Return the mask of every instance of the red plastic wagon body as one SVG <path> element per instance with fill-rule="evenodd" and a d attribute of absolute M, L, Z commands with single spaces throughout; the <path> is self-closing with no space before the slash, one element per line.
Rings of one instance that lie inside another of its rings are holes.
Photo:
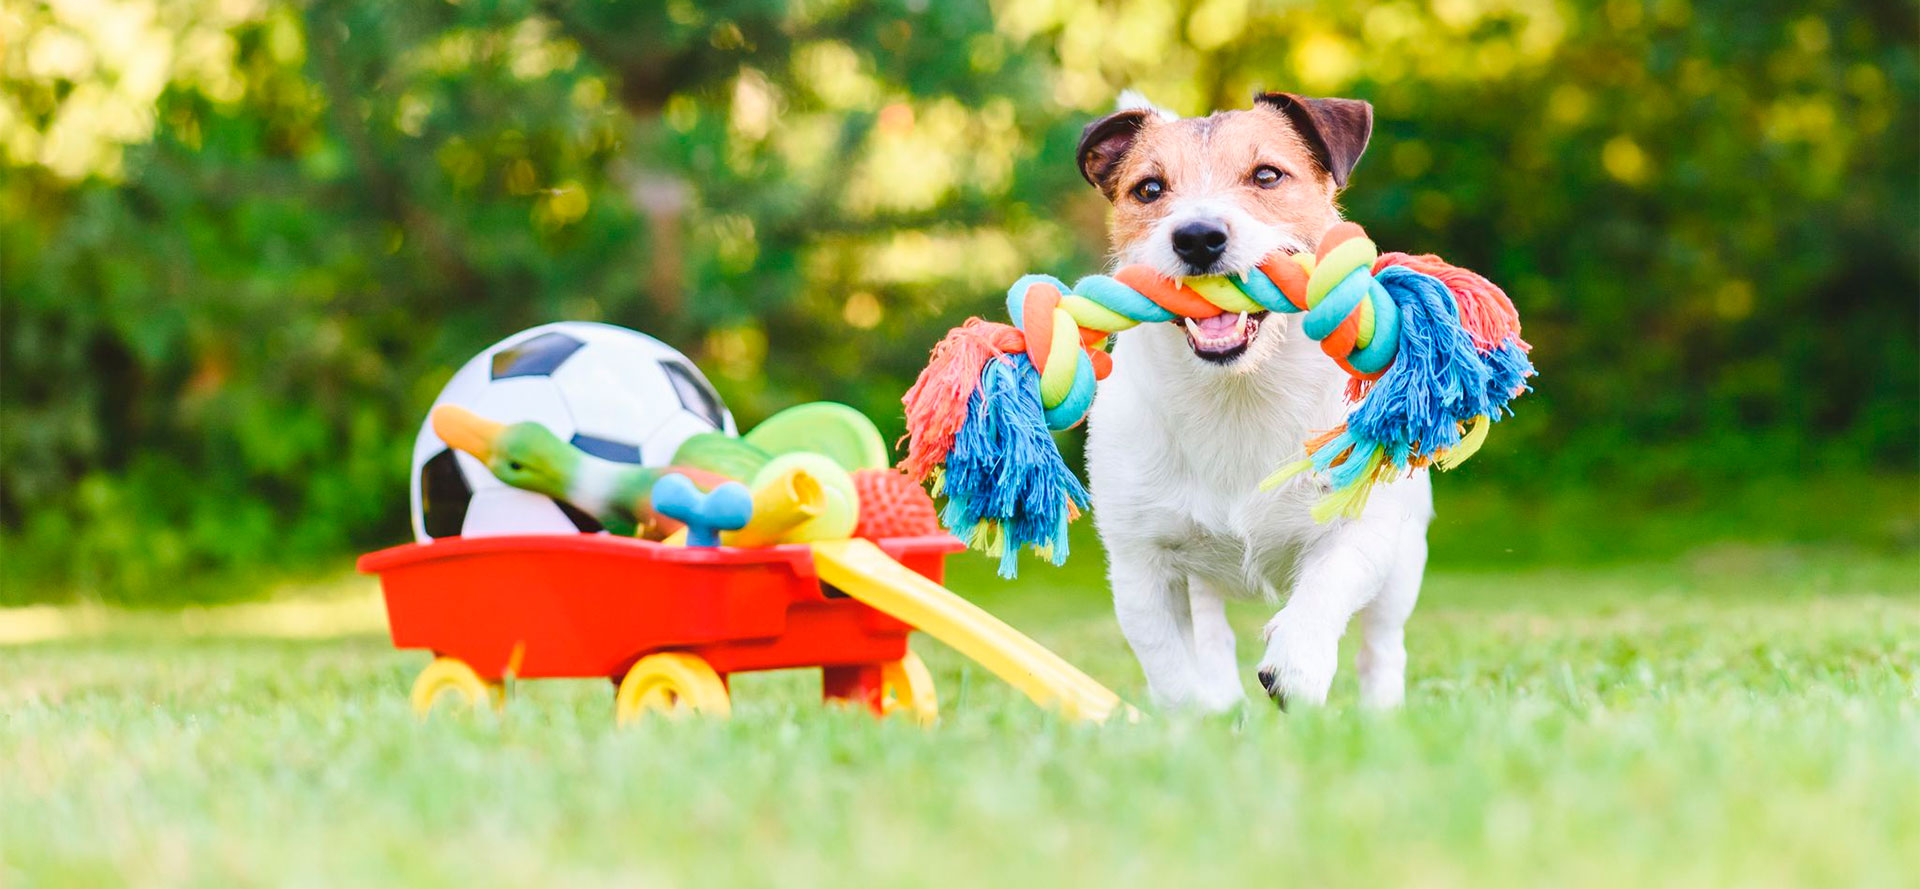
<path fill-rule="evenodd" d="M 362 556 L 358 569 L 380 577 L 395 647 L 426 650 L 462 662 L 483 681 L 495 684 L 509 674 L 518 677 L 625 677 L 643 657 L 668 652 L 700 659 L 721 679 L 734 672 L 805 667 L 822 667 L 826 697 L 856 699 L 882 710 L 882 667 L 910 658 L 906 640 L 913 627 L 820 584 L 809 547 L 790 545 L 748 549 L 683 547 L 608 535 L 528 535 L 448 539 L 399 546 Z M 875 541 L 888 555 L 934 582 L 942 581 L 945 555 L 964 549 L 958 540 L 944 535 Z"/>

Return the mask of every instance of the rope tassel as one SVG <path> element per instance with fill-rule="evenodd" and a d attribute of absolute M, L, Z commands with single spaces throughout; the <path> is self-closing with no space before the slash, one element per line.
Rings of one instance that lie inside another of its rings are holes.
<path fill-rule="evenodd" d="M 1002 576 L 1014 576 L 1019 549 L 1029 546 L 1058 564 L 1067 556 L 1066 525 L 1089 506 L 1087 492 L 1062 459 L 1049 432 L 1071 428 L 1086 417 L 1097 384 L 1112 368 L 1104 346 L 1111 335 L 1143 323 L 1262 311 L 1305 314 L 1300 328 L 1350 375 L 1348 421 L 1305 442 L 1305 457 L 1282 467 L 1260 484 L 1265 491 L 1309 470 L 1326 476 L 1334 490 L 1312 509 L 1317 521 L 1360 515 L 1374 486 L 1430 465 L 1449 470 L 1474 454 L 1534 373 L 1513 303 L 1489 280 L 1428 255 L 1381 254 L 1359 226 L 1342 222 L 1328 230 L 1315 254 L 1273 255 L 1243 275 L 1169 280 L 1142 265 L 1081 279 L 1071 287 L 1050 276 L 1025 275 L 1007 292 L 1008 325 L 972 318 L 937 344 L 931 362 L 905 397 L 908 449 L 901 468 L 918 480 L 932 481 L 947 499 L 942 523 L 973 546 L 999 556 Z"/>
<path fill-rule="evenodd" d="M 968 402 L 966 418 L 947 457 L 940 484 L 947 501 L 942 513 L 942 523 L 972 547 L 1000 557 L 1001 576 L 1015 576 L 1020 548 L 1028 545 L 1057 565 L 1068 556 L 1067 525 L 1088 506 L 1088 493 L 1061 456 L 1044 421 L 1038 396 L 1040 376 L 1025 355 L 1008 355 L 989 362 Z"/>

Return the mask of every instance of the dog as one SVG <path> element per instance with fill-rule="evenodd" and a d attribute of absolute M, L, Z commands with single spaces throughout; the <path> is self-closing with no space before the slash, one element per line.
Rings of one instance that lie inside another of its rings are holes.
<path fill-rule="evenodd" d="M 1274 468 L 1299 457 L 1309 435 L 1344 422 L 1346 374 L 1298 329 L 1297 315 L 1261 313 L 1141 325 L 1116 335 L 1112 370 L 1090 409 L 1086 453 L 1095 522 L 1107 550 L 1115 610 L 1123 634 L 1141 665 L 1154 703 L 1167 710 L 1226 711 L 1246 700 L 1224 603 L 1230 598 L 1286 599 L 1267 625 L 1258 681 L 1279 706 L 1324 704 L 1337 669 L 1339 640 L 1355 614 L 1362 628 L 1355 664 L 1362 706 L 1396 708 L 1405 695 L 1404 629 L 1418 598 L 1427 555 L 1426 531 L 1434 513 L 1425 470 L 1376 489 L 1360 517 L 1317 524 L 1308 510 L 1330 487 L 1306 474 L 1270 492 L 1257 487 Z M 1118 111 L 1086 126 L 1076 154 L 1081 172 L 1112 204 L 1110 235 L 1114 265 L 1146 264 L 1169 278 L 1245 272 L 1274 251 L 1310 251 L 1340 217 L 1336 199 L 1370 140 L 1373 109 L 1364 101 L 1261 92 L 1251 108 L 1183 119 L 1126 94 Z"/>

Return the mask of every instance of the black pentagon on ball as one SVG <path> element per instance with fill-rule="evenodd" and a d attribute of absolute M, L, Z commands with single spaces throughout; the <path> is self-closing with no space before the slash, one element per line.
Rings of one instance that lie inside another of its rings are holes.
<path fill-rule="evenodd" d="M 605 530 L 603 525 L 594 517 L 562 500 L 554 499 L 553 502 L 581 533 L 597 533 Z"/>
<path fill-rule="evenodd" d="M 549 332 L 532 338 L 496 353 L 492 356 L 491 379 L 496 380 L 517 377 L 550 375 L 585 344 L 581 341 L 558 332 Z"/>
<path fill-rule="evenodd" d="M 584 452 L 609 461 L 632 464 L 639 464 L 643 462 L 641 449 L 638 445 L 625 443 L 576 433 L 571 440 L 573 446 Z"/>
<path fill-rule="evenodd" d="M 460 536 L 471 500 L 472 490 L 462 473 L 454 453 L 450 448 L 439 452 L 422 465 L 420 476 L 420 497 L 423 529 L 430 538 Z"/>
<path fill-rule="evenodd" d="M 724 414 L 719 397 L 709 384 L 692 368 L 680 362 L 662 360 L 660 364 L 672 383 L 679 401 L 686 410 L 705 419 L 717 430 L 725 429 Z"/>

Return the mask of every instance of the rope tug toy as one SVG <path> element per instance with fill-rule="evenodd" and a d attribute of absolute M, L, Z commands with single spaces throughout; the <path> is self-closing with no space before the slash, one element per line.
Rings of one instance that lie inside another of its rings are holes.
<path fill-rule="evenodd" d="M 941 522 L 973 547 L 1000 557 L 1000 574 L 1013 577 L 1022 545 L 1060 565 L 1068 554 L 1066 525 L 1090 505 L 1087 491 L 1063 460 L 1050 433 L 1079 424 L 1091 406 L 1096 385 L 1113 367 L 1105 348 L 1111 335 L 1143 323 L 1207 318 L 1230 312 L 1306 313 L 1301 328 L 1351 376 L 1345 395 L 1355 405 L 1345 423 L 1309 438 L 1303 458 L 1281 467 L 1259 485 L 1267 491 L 1307 469 L 1326 474 L 1335 489 L 1312 509 L 1318 522 L 1361 513 L 1374 484 L 1430 464 L 1448 470 L 1473 455 L 1534 373 L 1515 308 L 1503 291 L 1483 277 L 1429 255 L 1381 253 L 1358 225 L 1343 221 L 1327 231 L 1316 253 L 1273 254 L 1249 274 L 1168 280 L 1142 264 L 1080 279 L 1072 288 L 1048 275 L 1024 275 L 1007 291 L 1009 325 L 972 318 L 935 345 L 929 365 L 904 397 L 909 450 L 900 467 L 947 498 Z"/>

